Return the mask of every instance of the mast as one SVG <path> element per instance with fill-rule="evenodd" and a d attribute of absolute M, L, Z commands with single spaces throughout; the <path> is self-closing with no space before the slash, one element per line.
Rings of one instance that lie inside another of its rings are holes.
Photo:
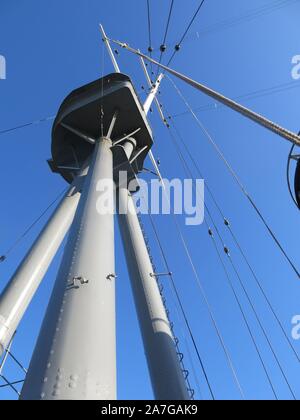
<path fill-rule="evenodd" d="M 130 193 L 126 187 L 120 187 L 118 195 L 119 201 L 119 209 L 128 209 L 123 215 L 119 212 L 118 217 L 132 288 L 149 370 L 154 394 L 157 400 L 190 400 L 186 384 L 176 351 L 174 338 L 162 299 L 157 282 L 158 277 L 153 268 L 132 197 Z"/>
<path fill-rule="evenodd" d="M 121 173 L 125 171 L 129 184 L 144 167 L 144 161 L 153 143 L 151 131 L 143 108 L 128 77 L 119 73 L 115 73 L 72 92 L 64 101 L 59 111 L 53 127 L 52 155 L 51 168 L 70 182 L 74 164 L 89 161 L 90 166 L 70 233 L 64 256 L 21 395 L 22 400 L 79 400 L 116 400 L 115 264 L 114 259 L 114 213 L 113 204 L 103 212 L 100 202 L 114 203 L 113 180 L 119 187 L 119 205 L 123 207 L 129 193 L 128 184 L 121 184 Z M 130 274 L 153 387 L 156 399 L 190 399 L 176 348 L 175 341 L 159 290 L 157 280 L 134 206 L 134 211 L 120 218 Z M 161 76 L 150 93 L 146 106 L 148 111 L 156 95 L 160 82 Z M 102 182 L 110 187 L 101 189 Z"/>
<path fill-rule="evenodd" d="M 56 283 L 20 398 L 30 400 L 44 399 L 49 400 L 78 400 L 82 399 L 93 400 L 116 399 L 116 344 L 115 321 L 115 273 L 114 250 L 114 216 L 111 210 L 100 215 L 98 211 L 99 190 L 102 182 L 110 186 L 105 193 L 109 202 L 113 204 L 113 157 L 111 149 L 112 143 L 111 139 L 102 137 L 96 144 L 90 167 L 72 228 Z"/>
<path fill-rule="evenodd" d="M 79 200 L 80 196 L 80 192 L 87 169 L 84 169 L 81 174 L 77 177 L 61 202 L 45 227 L 37 239 L 2 293 L 0 299 L 0 355 L 6 349 L 35 294 L 62 242 L 72 223 Z"/>

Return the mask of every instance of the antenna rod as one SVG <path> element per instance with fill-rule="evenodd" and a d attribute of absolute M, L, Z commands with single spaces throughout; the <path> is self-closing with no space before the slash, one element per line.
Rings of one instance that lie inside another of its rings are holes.
<path fill-rule="evenodd" d="M 189 85 L 237 112 L 249 119 L 296 145 L 300 146 L 300 137 L 296 134 L 282 127 L 268 119 L 257 113 L 226 97 L 218 92 L 213 90 L 183 74 L 176 71 L 160 63 L 146 55 L 124 43 L 114 40 L 109 40 L 132 53 L 158 66 Z"/>
<path fill-rule="evenodd" d="M 112 63 L 115 69 L 116 73 L 120 73 L 120 69 L 117 62 L 113 52 L 108 38 L 107 37 L 103 27 L 101 23 L 99 26 L 103 41 L 106 45 L 107 49 L 112 61 Z"/>
<path fill-rule="evenodd" d="M 140 59 L 141 65 L 145 75 L 148 85 L 150 89 L 152 88 L 153 84 L 149 75 L 144 59 L 141 56 Z M 166 119 L 164 115 L 158 99 L 157 98 L 157 91 L 154 100 L 159 114 L 164 124 L 166 124 Z M 164 77 L 164 75 L 162 74 L 158 77 Z"/>
<path fill-rule="evenodd" d="M 151 108 L 152 104 L 155 99 L 159 88 L 162 80 L 164 76 L 163 74 L 160 74 L 155 84 L 153 85 L 149 95 L 148 96 L 144 104 L 144 110 L 146 114 L 148 114 Z"/>

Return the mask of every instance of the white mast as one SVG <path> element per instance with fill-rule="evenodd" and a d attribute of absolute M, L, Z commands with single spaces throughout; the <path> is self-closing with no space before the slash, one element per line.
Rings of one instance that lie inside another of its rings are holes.
<path fill-rule="evenodd" d="M 8 345 L 25 313 L 61 244 L 72 223 L 79 200 L 80 196 L 80 191 L 87 168 L 74 182 L 55 212 L 35 242 L 12 278 L 1 295 L 0 300 L 0 356 Z"/>
<path fill-rule="evenodd" d="M 113 204 L 113 157 L 111 149 L 112 141 L 108 138 L 101 138 L 97 143 L 71 231 L 53 293 L 34 353 L 21 395 L 21 399 L 30 400 L 44 399 L 49 400 L 116 400 L 116 342 L 115 319 L 115 273 L 114 250 L 114 220 L 113 211 L 101 215 L 98 210 L 100 181 L 110 182 L 110 187 L 107 191 L 109 201 Z"/>

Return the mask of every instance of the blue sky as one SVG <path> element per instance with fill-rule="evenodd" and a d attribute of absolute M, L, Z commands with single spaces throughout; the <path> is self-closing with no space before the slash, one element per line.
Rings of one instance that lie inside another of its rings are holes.
<path fill-rule="evenodd" d="M 94 0 L 62 0 L 1 2 L 0 31 L 0 54 L 7 58 L 7 80 L 0 80 L 0 131 L 24 123 L 55 115 L 61 102 L 70 91 L 114 70 L 104 52 L 97 26 L 101 21 L 110 35 L 144 50 L 148 47 L 146 2 L 138 0 L 120 0 L 101 2 Z M 227 27 L 220 23 L 227 19 L 239 17 L 252 10 L 279 2 L 268 0 L 207 0 L 182 49 L 172 66 L 228 96 L 234 97 L 288 83 L 289 89 L 241 102 L 295 132 L 300 129 L 299 106 L 299 83 L 291 78 L 292 57 L 299 54 L 299 1 L 286 1 L 286 6 Z M 300 267 L 298 242 L 299 214 L 289 196 L 286 183 L 286 162 L 290 146 L 284 141 L 223 107 L 201 111 L 198 115 L 233 166 L 296 265 Z M 292 317 L 299 313 L 300 284 L 227 171 L 189 114 L 173 119 L 205 175 L 205 181 L 210 185 L 256 271 L 286 330 L 290 334 Z M 1 151 L 0 158 L 1 189 L 0 224 L 0 255 L 5 251 L 25 229 L 65 187 L 64 181 L 49 171 L 46 161 L 50 156 L 51 121 L 0 136 Z M 246 397 L 250 399 L 269 399 L 273 396 L 238 309 L 204 226 L 186 228 L 182 225 L 189 247 L 224 339 L 229 350 Z M 235 399 L 240 397 L 211 323 L 171 217 L 155 217 L 171 267 L 213 388 L 218 399 Z M 153 398 L 121 244 L 118 236 L 117 247 L 118 294 L 117 299 L 118 329 L 118 395 L 120 399 L 142 399 Z M 207 201 L 234 259 L 296 396 L 300 398 L 300 368 L 284 339 L 209 197 Z M 61 258 L 60 251 L 21 324 L 13 348 L 14 353 L 27 367 Z M 169 178 L 185 176 L 167 130 L 154 112 L 151 120 L 155 137 L 154 154 L 160 158 L 162 174 Z M 279 398 L 288 399 L 291 395 L 233 273 L 230 272 Z M 209 393 L 188 336 L 176 314 L 176 306 L 171 299 L 170 289 L 166 283 L 167 296 L 197 397 L 209 398 Z M 179 39 L 198 4 L 198 0 L 177 1 L 169 33 L 170 48 Z M 0 268 L 0 291 L 4 287 L 45 221 L 45 217 Z M 152 0 L 153 45 L 157 48 L 162 41 L 169 4 L 168 0 Z M 123 72 L 130 74 L 139 92 L 145 83 L 143 74 L 135 57 L 121 51 L 118 59 Z M 187 109 L 166 80 L 160 98 L 168 114 L 183 114 Z M 179 86 L 194 108 L 214 104 L 210 99 L 178 82 Z M 21 374 L 10 361 L 4 373 L 11 379 L 18 379 Z M 147 218 L 146 221 L 158 266 L 163 267 Z M 0 399 L 15 399 L 11 391 L 0 390 Z M 295 342 L 295 347 L 300 354 L 300 342 Z"/>

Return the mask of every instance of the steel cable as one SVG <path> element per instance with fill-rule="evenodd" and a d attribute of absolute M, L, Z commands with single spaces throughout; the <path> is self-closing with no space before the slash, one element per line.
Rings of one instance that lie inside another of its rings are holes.
<path fill-rule="evenodd" d="M 189 31 L 197 17 L 205 1 L 206 0 L 201 0 L 200 4 L 198 7 L 191 20 L 183 34 L 180 40 L 176 46 L 172 56 L 171 57 L 168 62 L 167 65 L 168 66 L 171 64 L 176 54 L 179 50 Z"/>
<path fill-rule="evenodd" d="M 172 79 L 168 77 L 175 90 L 182 99 L 200 128 L 214 148 L 221 159 L 225 164 L 230 173 L 242 192 L 250 203 L 262 222 L 282 254 L 285 258 L 299 279 L 300 277 L 300 273 L 285 250 L 270 226 L 266 220 L 264 216 L 254 201 L 252 197 L 247 191 L 239 177 L 226 158 L 224 154 L 221 150 L 208 131 L 201 122 L 188 102 L 178 87 Z"/>
<path fill-rule="evenodd" d="M 249 260 L 234 231 L 231 226 L 229 219 L 225 215 L 212 190 L 206 180 L 205 185 L 207 190 L 213 202 L 225 225 L 229 231 L 232 238 L 235 244 L 239 250 L 256 283 L 262 294 L 266 302 L 290 348 L 293 353 L 300 363 L 300 358 L 289 337 L 282 323 L 264 289 L 258 276 Z M 183 138 L 173 120 L 172 125 L 185 150 L 192 162 L 198 174 L 202 179 L 206 179 L 203 173 Z"/>
<path fill-rule="evenodd" d="M 218 228 L 210 210 L 205 202 L 204 204 L 205 208 L 220 241 L 222 247 L 229 259 L 232 267 L 236 275 L 248 301 L 252 309 L 256 319 L 260 327 L 277 364 L 292 395 L 294 400 L 297 399 L 277 355 L 265 329 L 260 319 L 255 307 L 245 286 L 240 274 L 225 244 L 225 242 Z M 244 311 L 240 302 L 229 275 L 223 262 L 212 233 L 209 226 L 205 220 L 206 225 L 214 242 L 215 247 L 222 265 L 229 283 L 229 285 L 232 290 L 241 312 L 261 362 L 275 397 L 278 401 L 278 397 L 277 395 L 263 359 L 260 353 L 260 351 L 257 345 Z M 188 176 L 189 176 L 193 179 L 193 175 L 183 155 L 175 138 L 170 130 L 169 131 L 171 137 L 180 160 Z"/>

